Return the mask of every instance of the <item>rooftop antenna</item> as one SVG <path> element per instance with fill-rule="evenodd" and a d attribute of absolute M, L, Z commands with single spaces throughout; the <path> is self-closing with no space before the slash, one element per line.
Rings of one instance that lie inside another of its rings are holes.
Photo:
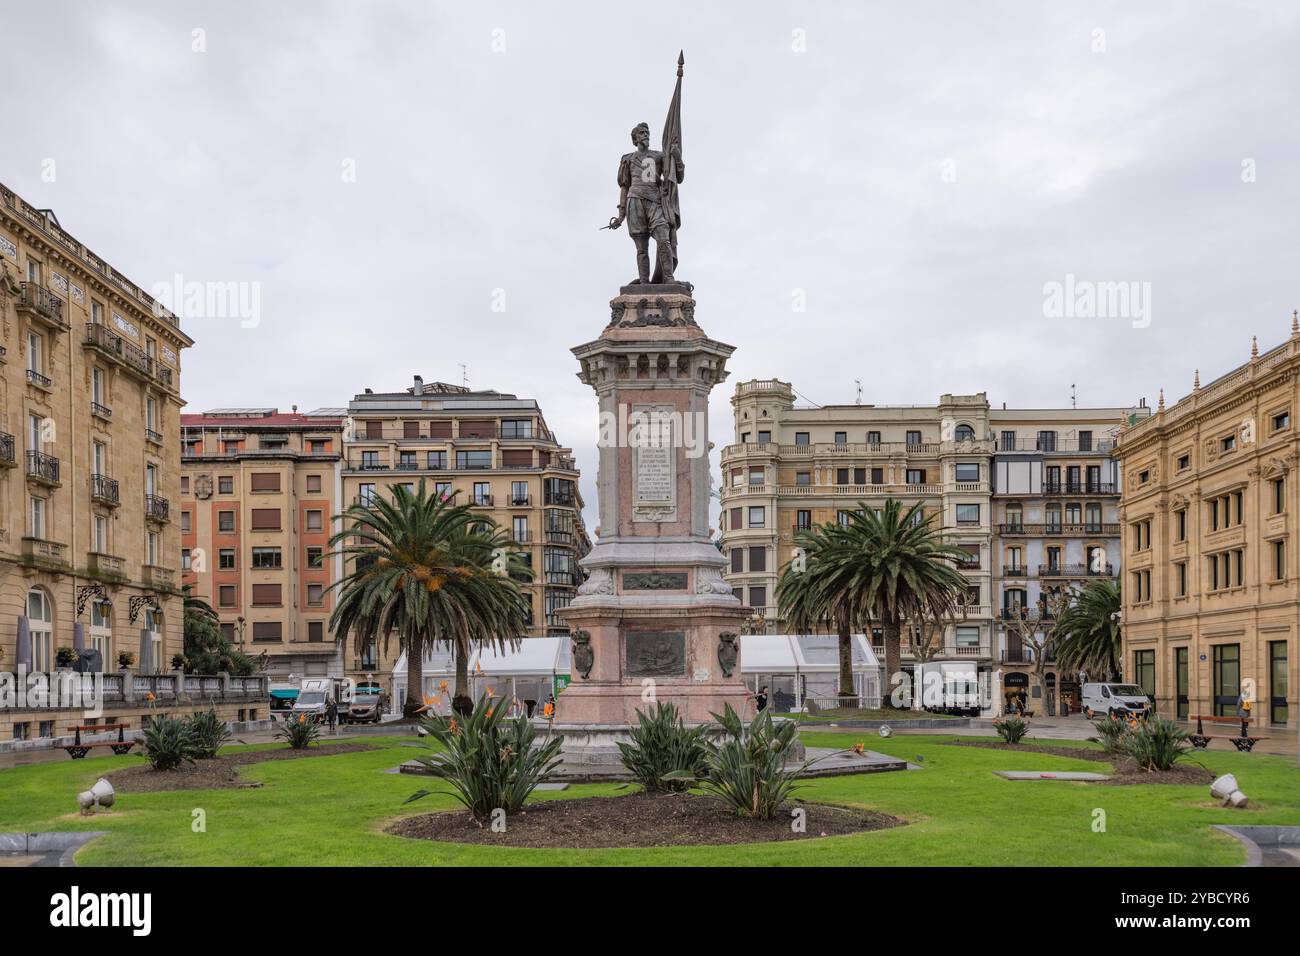
<path fill-rule="evenodd" d="M 1071 398 L 1072 408 L 1077 408 L 1077 400 L 1076 387 L 1073 382 L 1071 385 Z"/>
<path fill-rule="evenodd" d="M 462 373 L 462 386 L 467 388 L 469 382 L 467 372 L 467 365 L 464 363 L 458 363 Z"/>
<path fill-rule="evenodd" d="M 856 389 L 856 405 L 862 405 L 862 383 L 860 378 L 855 379 Z"/>

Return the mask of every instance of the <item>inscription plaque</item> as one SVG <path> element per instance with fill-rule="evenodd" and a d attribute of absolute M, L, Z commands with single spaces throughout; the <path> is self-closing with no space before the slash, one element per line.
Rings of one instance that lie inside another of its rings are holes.
<path fill-rule="evenodd" d="M 684 632 L 628 631 L 624 635 L 625 655 L 625 674 L 629 677 L 681 677 L 686 675 L 685 644 Z"/>
<path fill-rule="evenodd" d="M 663 521 L 676 519 L 676 502 L 675 411 L 672 406 L 638 406 L 633 410 L 631 441 L 633 448 L 633 520 Z"/>

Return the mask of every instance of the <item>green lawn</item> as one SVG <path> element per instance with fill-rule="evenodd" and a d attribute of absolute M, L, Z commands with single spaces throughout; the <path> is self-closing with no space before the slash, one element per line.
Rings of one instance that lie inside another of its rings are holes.
<path fill-rule="evenodd" d="M 1245 859 L 1237 843 L 1207 826 L 1217 822 L 1300 824 L 1300 770 L 1290 758 L 1212 751 L 1195 756 L 1213 770 L 1235 772 L 1253 807 L 1244 812 L 1219 809 L 1203 786 L 1098 786 L 1065 782 L 1009 782 L 990 774 L 993 769 L 1105 770 L 1105 764 L 1052 756 L 947 746 L 942 736 L 899 736 L 885 741 L 870 735 L 867 747 L 912 760 L 923 756 L 924 770 L 810 781 L 800 798 L 871 807 L 910 820 L 910 826 L 854 836 L 736 847 L 548 851 L 436 844 L 383 835 L 384 822 L 398 816 L 454 806 L 450 798 L 439 794 L 404 808 L 401 801 L 426 781 L 383 772 L 420 752 L 394 738 L 374 738 L 375 751 L 270 763 L 244 768 L 244 778 L 264 782 L 263 788 L 120 795 L 112 812 L 91 819 L 77 815 L 74 796 L 104 770 L 142 758 L 93 758 L 0 770 L 0 831 L 100 829 L 109 832 L 78 853 L 80 865 L 472 865 L 476 864 L 839 865 L 1234 865 Z M 844 747 L 854 740 L 844 734 L 803 733 L 808 745 Z M 544 797 L 614 794 L 611 785 L 588 785 Z M 206 833 L 191 832 L 192 810 L 206 811 Z M 1106 833 L 1092 832 L 1095 808 L 1106 811 Z"/>

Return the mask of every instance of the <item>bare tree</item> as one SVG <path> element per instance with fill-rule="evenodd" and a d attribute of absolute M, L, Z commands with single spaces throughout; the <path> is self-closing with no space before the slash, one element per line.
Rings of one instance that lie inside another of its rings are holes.
<path fill-rule="evenodd" d="M 1006 622 L 1008 630 L 1017 635 L 1022 646 L 1030 649 L 1032 659 L 1029 667 L 1035 686 L 1038 690 L 1037 698 L 1045 709 L 1047 701 L 1045 678 L 1054 650 L 1061 615 L 1071 603 L 1074 593 L 1054 590 L 1044 593 L 1039 599 L 1037 608 L 1021 607 L 1016 615 L 1011 616 Z"/>

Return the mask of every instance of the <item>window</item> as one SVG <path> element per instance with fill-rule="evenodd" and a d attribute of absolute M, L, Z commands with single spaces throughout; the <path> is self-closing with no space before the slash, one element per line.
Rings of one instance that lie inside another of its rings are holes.
<path fill-rule="evenodd" d="M 317 583 L 309 583 L 307 586 L 307 606 L 318 607 L 323 605 L 323 601 L 324 585 Z"/>
<path fill-rule="evenodd" d="M 881 432 L 877 430 L 868 430 L 866 434 L 866 443 L 869 445 L 877 445 L 881 444 Z"/>
<path fill-rule="evenodd" d="M 32 647 L 32 672 L 47 672 L 54 669 L 53 644 L 53 624 L 52 605 L 48 596 L 42 588 L 34 587 L 27 592 L 27 618 Z"/>
<path fill-rule="evenodd" d="M 806 432 L 795 432 L 795 444 L 801 446 L 806 446 L 810 444 L 810 433 Z"/>
<path fill-rule="evenodd" d="M 442 470 L 447 468 L 447 453 L 444 449 L 426 452 L 426 464 L 427 468 L 435 470 Z"/>
<path fill-rule="evenodd" d="M 796 472 L 796 485 L 801 486 L 807 486 L 811 485 L 811 473 L 807 471 Z"/>
<path fill-rule="evenodd" d="M 282 623 L 278 621 L 258 621 L 253 623 L 252 638 L 254 642 L 282 642 Z"/>
<path fill-rule="evenodd" d="M 512 536 L 514 541 L 522 543 L 529 541 L 529 535 L 528 520 L 527 516 L 514 516 L 512 519 Z"/>
<path fill-rule="evenodd" d="M 234 570 L 236 567 L 236 553 L 235 549 L 229 548 L 218 549 L 218 570 Z"/>
<path fill-rule="evenodd" d="M 30 499 L 29 514 L 31 536 L 36 539 L 45 539 L 47 523 L 46 518 L 46 499 L 33 495 Z"/>
<path fill-rule="evenodd" d="M 765 469 L 760 466 L 758 467 L 751 467 L 749 470 L 749 484 L 752 486 L 756 485 L 760 486 L 765 483 Z"/>
<path fill-rule="evenodd" d="M 1016 450 L 1016 432 L 1013 430 L 1001 430 L 999 444 L 1000 450 L 1007 451 Z"/>
<path fill-rule="evenodd" d="M 1286 578 L 1286 567 L 1285 540 L 1272 541 L 1273 563 L 1273 579 L 1276 581 L 1284 581 Z"/>
<path fill-rule="evenodd" d="M 1061 559 L 1062 549 L 1058 546 L 1051 546 L 1046 549 L 1047 567 L 1049 571 L 1058 572 L 1061 570 Z"/>
<path fill-rule="evenodd" d="M 1078 434 L 1078 450 L 1082 452 L 1089 452 L 1093 450 L 1093 433 L 1089 430 L 1081 430 Z"/>
<path fill-rule="evenodd" d="M 745 549 L 740 547 L 733 547 L 730 552 L 730 569 L 732 573 L 744 573 L 744 559 Z"/>
<path fill-rule="evenodd" d="M 841 527 L 846 527 L 850 525 L 852 512 L 848 510 L 838 510 L 836 514 L 836 523 Z"/>
<path fill-rule="evenodd" d="M 920 446 L 922 443 L 922 433 L 918 430 L 908 430 L 906 433 L 906 444 L 909 446 Z"/>
<path fill-rule="evenodd" d="M 1289 410 L 1272 415 L 1272 431 L 1278 431 L 1289 428 L 1290 424 Z"/>
<path fill-rule="evenodd" d="M 853 469 L 853 483 L 860 486 L 866 484 L 866 469 L 864 468 L 858 467 Z"/>
<path fill-rule="evenodd" d="M 307 623 L 308 641 L 314 643 L 319 643 L 324 641 L 324 622 L 320 621 L 311 621 Z"/>
<path fill-rule="evenodd" d="M 757 608 L 762 608 L 766 606 L 766 587 L 762 586 L 749 587 L 749 606 Z"/>
<path fill-rule="evenodd" d="M 871 470 L 871 483 L 874 485 L 880 485 L 884 483 L 883 478 L 883 468 L 873 467 Z"/>
<path fill-rule="evenodd" d="M 319 569 L 323 567 L 323 548 L 314 546 L 306 548 L 306 567 L 309 569 Z"/>
<path fill-rule="evenodd" d="M 281 584 L 252 584 L 251 589 L 251 606 L 281 606 Z"/>
<path fill-rule="evenodd" d="M 760 430 L 757 434 L 759 443 L 766 444 L 771 442 L 771 432 L 767 430 Z"/>
<path fill-rule="evenodd" d="M 403 438 L 410 439 L 417 439 L 421 437 L 420 430 L 420 423 L 417 421 L 403 421 Z"/>
<path fill-rule="evenodd" d="M 976 625 L 958 625 L 955 630 L 955 646 L 960 647 L 978 647 L 980 643 L 980 628 Z"/>
<path fill-rule="evenodd" d="M 527 481 L 512 481 L 511 486 L 511 497 L 510 502 L 513 507 L 524 506 L 529 503 L 529 486 Z"/>
<path fill-rule="evenodd" d="M 319 532 L 323 530 L 323 511 L 316 509 L 306 511 L 306 530 L 309 532 Z"/>
<path fill-rule="evenodd" d="M 1181 472 L 1189 469 L 1191 464 L 1190 454 L 1184 454 L 1177 459 L 1177 470 Z"/>
<path fill-rule="evenodd" d="M 181 476 L 180 481 L 180 491 L 182 495 L 188 494 L 190 490 L 190 482 L 188 476 Z"/>
<path fill-rule="evenodd" d="M 847 485 L 849 482 L 850 469 L 846 468 L 836 468 L 836 485 Z"/>
<path fill-rule="evenodd" d="M 187 571 L 191 570 L 191 549 L 187 548 L 182 548 L 181 555 L 181 569 Z"/>
<path fill-rule="evenodd" d="M 980 522 L 980 506 L 977 504 L 956 504 L 956 519 L 958 525 L 978 525 Z"/>
<path fill-rule="evenodd" d="M 1155 651 L 1151 649 L 1134 650 L 1134 681 L 1144 693 L 1154 700 L 1156 691 L 1155 676 Z"/>
<path fill-rule="evenodd" d="M 748 527 L 753 528 L 761 528 L 765 526 L 765 506 L 752 506 L 748 508 Z"/>
<path fill-rule="evenodd" d="M 234 491 L 233 476 L 219 476 L 218 481 L 218 494 L 233 494 Z"/>
<path fill-rule="evenodd" d="M 26 355 L 28 371 L 39 374 L 43 373 L 43 337 L 37 332 L 29 331 L 27 337 L 27 346 Z"/>
<path fill-rule="evenodd" d="M 92 550 L 101 554 L 109 554 L 108 531 L 109 524 L 107 516 L 99 513 L 94 515 L 92 529 Z"/>
<path fill-rule="evenodd" d="M 1228 716 L 1235 715 L 1240 690 L 1240 644 L 1225 644 L 1212 646 L 1213 698 L 1213 707 L 1215 716 Z"/>
<path fill-rule="evenodd" d="M 1187 531 L 1187 516 L 1186 509 L 1180 509 L 1174 512 L 1175 526 L 1175 542 L 1181 542 L 1186 541 Z"/>
<path fill-rule="evenodd" d="M 531 419 L 524 419 L 520 420 L 501 420 L 501 437 L 525 439 L 533 437 L 533 423 Z"/>
<path fill-rule="evenodd" d="M 281 491 L 281 476 L 277 471 L 268 473 L 251 473 L 250 478 L 250 492 L 255 493 L 275 493 Z"/>
<path fill-rule="evenodd" d="M 159 566 L 160 544 L 160 536 L 158 532 L 151 531 L 146 534 L 146 564 L 153 566 Z"/>
<path fill-rule="evenodd" d="M 980 469 L 978 463 L 960 463 L 955 466 L 955 480 L 959 482 L 978 482 L 980 479 Z"/>
<path fill-rule="evenodd" d="M 183 510 L 181 513 L 181 531 L 184 533 L 190 533 L 192 530 L 192 513 L 188 510 Z"/>
<path fill-rule="evenodd" d="M 369 440 L 379 439 L 383 439 L 383 422 L 380 420 L 367 420 L 365 423 L 365 438 Z"/>
<path fill-rule="evenodd" d="M 1289 718 L 1287 698 L 1288 694 L 1288 650 L 1286 640 L 1269 642 L 1269 719 L 1272 724 L 1278 726 L 1285 726 Z"/>
<path fill-rule="evenodd" d="M 475 482 L 473 485 L 473 503 L 477 505 L 492 505 L 491 486 L 489 482 Z"/>
<path fill-rule="evenodd" d="M 1186 562 L 1179 562 L 1175 564 L 1176 590 L 1176 597 L 1187 597 L 1187 566 Z"/>
<path fill-rule="evenodd" d="M 1019 546 L 1008 547 L 1006 554 L 1006 570 L 1010 571 L 1014 570 L 1019 571 L 1023 569 L 1023 551 Z"/>
<path fill-rule="evenodd" d="M 798 510 L 796 513 L 796 530 L 807 530 L 811 528 L 812 524 L 810 510 Z"/>
<path fill-rule="evenodd" d="M 848 443 L 847 432 L 843 431 L 836 431 L 834 434 L 834 444 L 839 445 L 845 445 Z"/>
<path fill-rule="evenodd" d="M 749 548 L 749 568 L 751 572 L 759 572 L 766 571 L 766 548 L 761 546 L 753 546 Z"/>
<path fill-rule="evenodd" d="M 954 433 L 954 437 L 957 442 L 963 442 L 972 441 L 976 438 L 974 430 L 969 424 L 962 424 L 957 426 Z"/>
<path fill-rule="evenodd" d="M 220 607 L 236 607 L 236 586 L 232 585 L 222 585 L 218 587 L 218 602 Z"/>
<path fill-rule="evenodd" d="M 282 565 L 282 553 L 280 547 L 253 547 L 251 553 L 251 565 L 253 569 L 266 570 L 280 569 Z"/>
<path fill-rule="evenodd" d="M 1272 514 L 1283 514 L 1286 510 L 1285 479 L 1281 477 L 1270 481 L 1271 488 L 1272 510 Z"/>
<path fill-rule="evenodd" d="M 906 469 L 906 483 L 909 485 L 918 485 L 925 484 L 926 473 L 924 469 Z"/>
<path fill-rule="evenodd" d="M 1176 718 L 1183 721 L 1188 718 L 1190 710 L 1189 705 L 1189 649 L 1185 647 L 1174 648 L 1175 665 L 1176 701 Z"/>
<path fill-rule="evenodd" d="M 456 469 L 490 469 L 492 465 L 492 454 L 491 450 L 456 451 Z"/>
<path fill-rule="evenodd" d="M 1220 442 L 1221 452 L 1226 453 L 1234 451 L 1236 447 L 1236 434 L 1223 437 Z"/>
<path fill-rule="evenodd" d="M 1037 450 L 1045 452 L 1055 452 L 1057 445 L 1057 433 L 1052 430 L 1043 430 L 1038 432 L 1037 437 Z"/>
<path fill-rule="evenodd" d="M 281 511 L 277 508 L 254 508 L 251 512 L 251 531 L 276 531 L 281 530 Z"/>
<path fill-rule="evenodd" d="M 317 494 L 321 492 L 322 488 L 322 479 L 320 475 L 307 475 L 305 484 L 306 492 L 310 494 Z"/>

